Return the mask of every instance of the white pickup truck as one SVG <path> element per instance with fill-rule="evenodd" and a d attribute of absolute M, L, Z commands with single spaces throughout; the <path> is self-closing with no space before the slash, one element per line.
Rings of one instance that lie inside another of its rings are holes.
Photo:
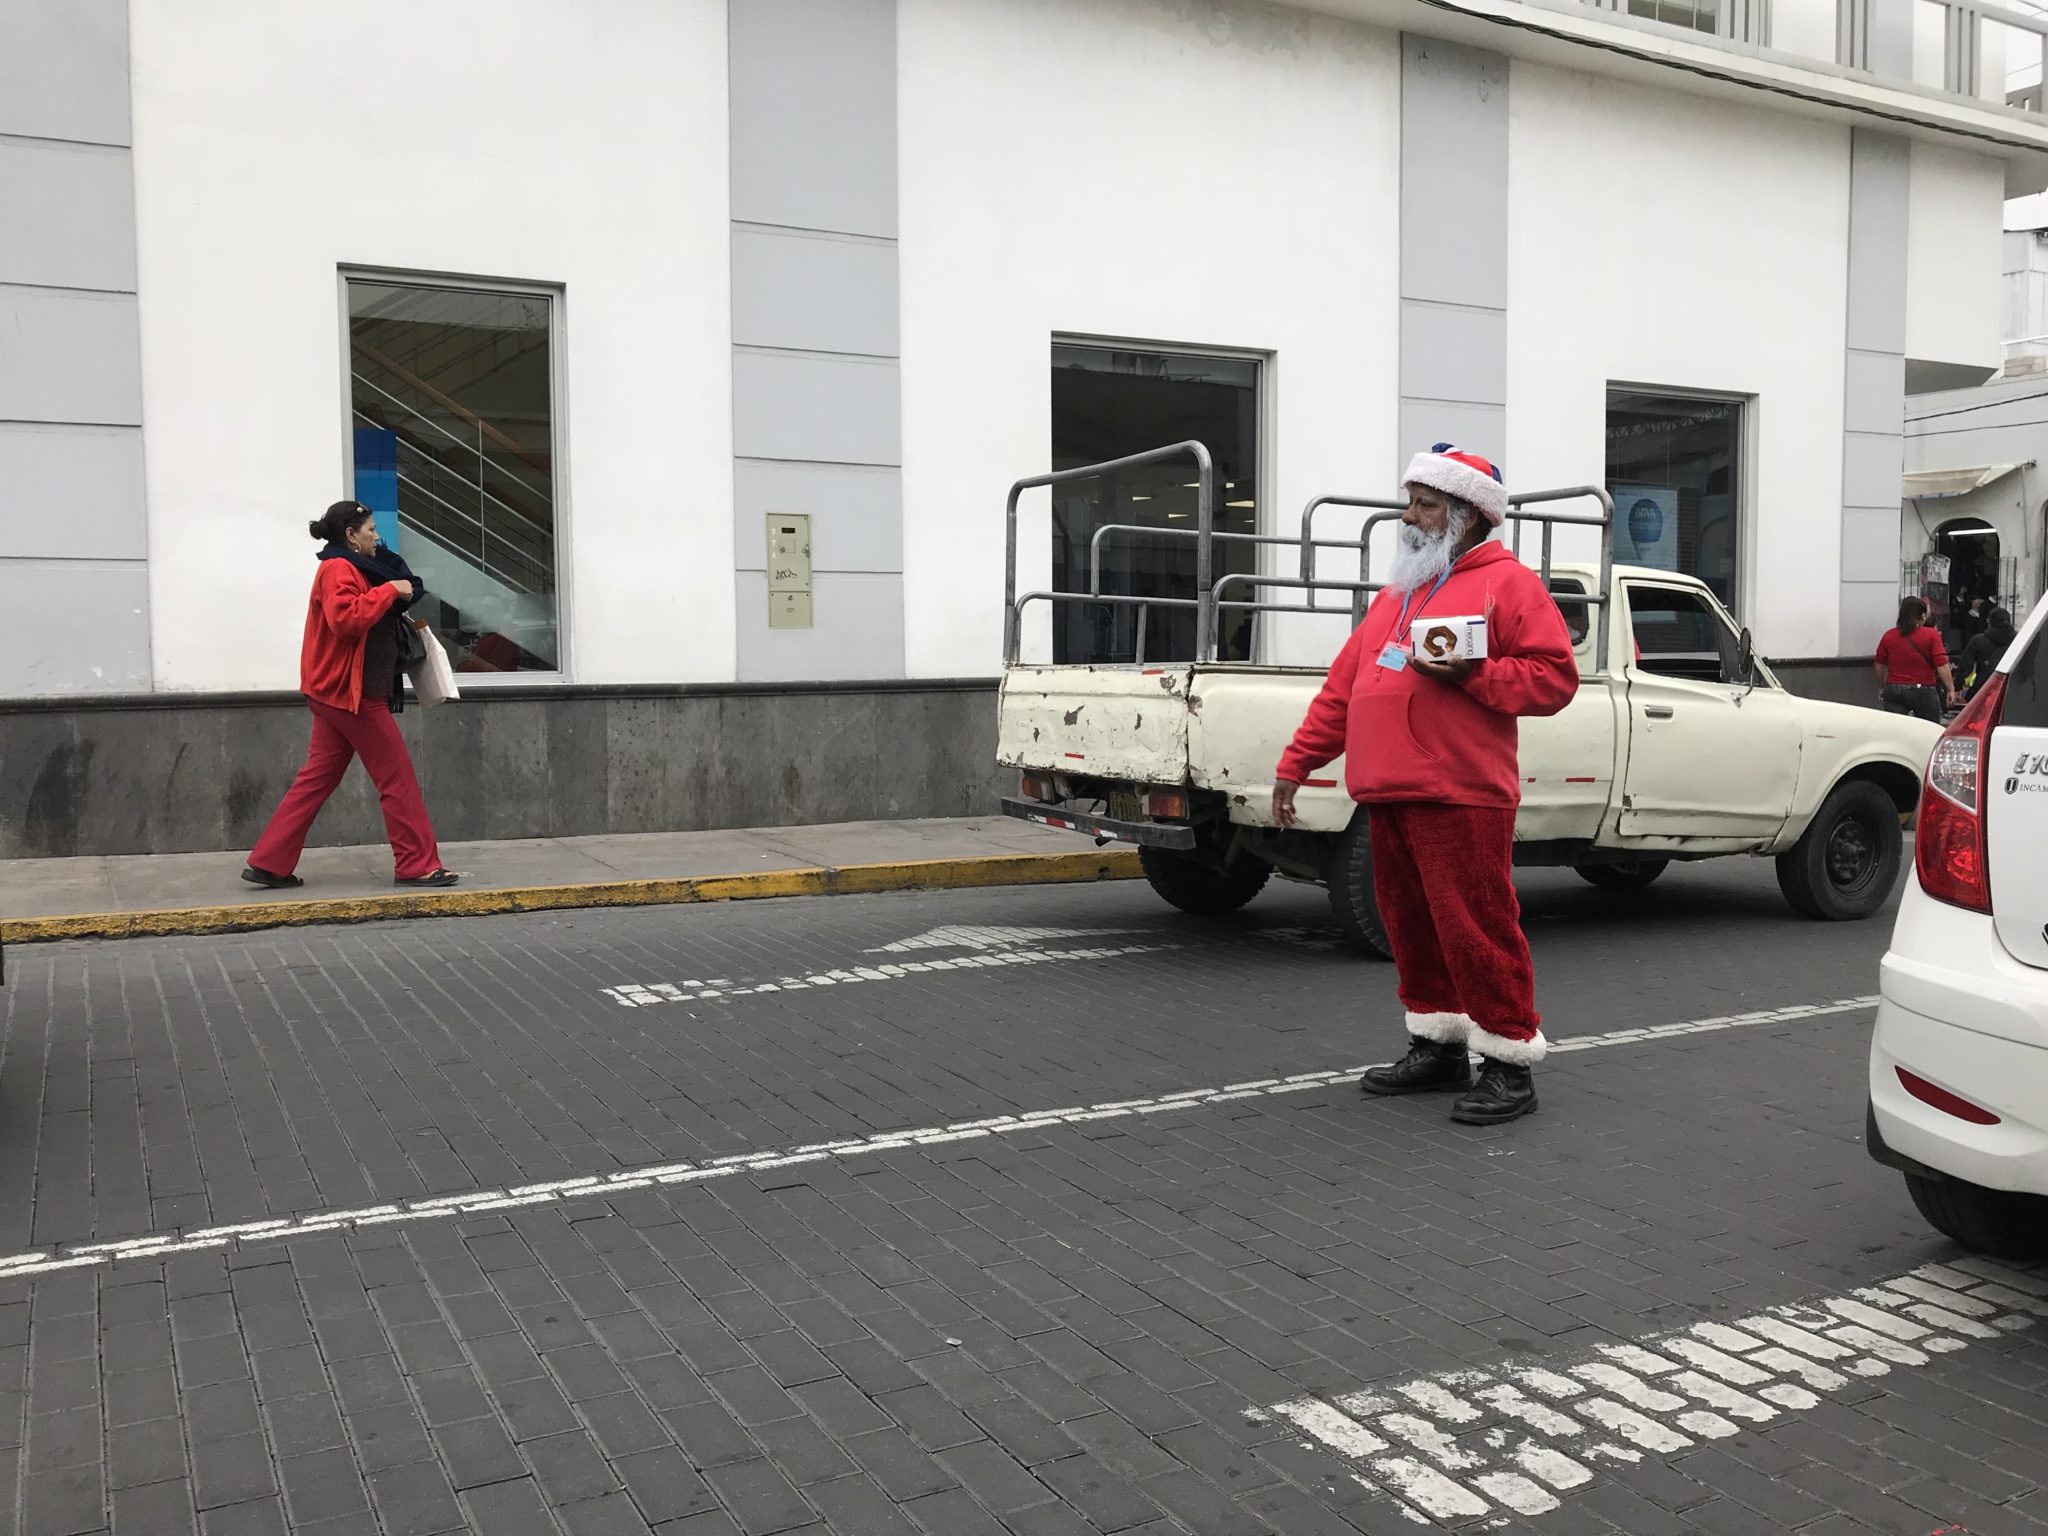
<path fill-rule="evenodd" d="M 1344 592 L 1354 623 L 1371 591 L 1370 536 L 1406 504 L 1375 498 L 1319 497 L 1304 510 L 1300 538 L 1210 532 L 1213 479 L 1203 445 L 1186 442 L 1128 459 L 1021 480 L 1010 490 L 1007 658 L 1000 694 L 999 761 L 1020 771 L 1020 791 L 1003 809 L 1026 820 L 1137 845 L 1146 878 L 1170 904 L 1202 915 L 1235 911 L 1276 873 L 1326 885 L 1339 928 L 1352 946 L 1384 959 L 1390 951 L 1374 905 L 1368 819 L 1346 794 L 1341 759 L 1298 794 L 1299 829 L 1278 829 L 1270 813 L 1274 766 L 1324 680 L 1325 669 L 1214 661 L 1219 618 L 1238 613 L 1319 612 L 1317 593 Z M 1576 698 L 1560 715 L 1521 722 L 1520 763 L 1525 792 L 1516 827 L 1516 863 L 1572 867 L 1596 887 L 1623 893 L 1646 887 L 1673 863 L 1731 855 L 1774 855 L 1780 888 L 1796 911 L 1816 919 L 1865 918 L 1885 905 L 1902 867 L 1902 820 L 1914 811 L 1937 727 L 1916 719 L 1787 694 L 1706 585 L 1674 572 L 1612 564 L 1612 502 L 1595 486 L 1513 497 L 1511 537 L 1540 529 L 1542 572 L 1576 640 L 1581 682 Z M 1102 594 L 1097 574 L 1088 593 L 1016 593 L 1018 499 L 1025 490 L 1181 456 L 1197 461 L 1199 515 L 1191 531 L 1103 527 L 1094 546 L 1113 535 L 1190 539 L 1197 546 L 1195 596 Z M 1195 659 L 1110 665 L 1032 665 L 1018 661 L 1025 614 L 1035 602 L 1195 609 Z M 1233 573 L 1213 581 L 1214 541 L 1232 538 L 1300 553 L 1294 575 Z M 1552 529 L 1563 524 L 1599 529 L 1599 563 L 1552 562 Z M 1331 505 L 1369 512 L 1355 542 L 1315 539 L 1315 513 Z M 1357 581 L 1318 578 L 1318 551 L 1356 551 Z M 1259 599 L 1276 588 L 1304 595 L 1306 603 Z"/>

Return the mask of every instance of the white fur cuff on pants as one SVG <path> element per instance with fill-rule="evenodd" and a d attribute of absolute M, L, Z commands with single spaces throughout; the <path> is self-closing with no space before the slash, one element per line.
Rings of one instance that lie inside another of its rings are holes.
<path fill-rule="evenodd" d="M 1494 1034 L 1475 1026 L 1466 1038 L 1468 1048 L 1482 1057 L 1515 1066 L 1532 1067 L 1541 1061 L 1547 1053 L 1548 1041 L 1539 1029 L 1529 1040 L 1517 1040 Z"/>
<path fill-rule="evenodd" d="M 1407 1032 L 1413 1037 L 1445 1044 L 1463 1042 L 1477 1031 L 1471 1019 L 1462 1013 L 1410 1013 L 1406 1017 Z"/>

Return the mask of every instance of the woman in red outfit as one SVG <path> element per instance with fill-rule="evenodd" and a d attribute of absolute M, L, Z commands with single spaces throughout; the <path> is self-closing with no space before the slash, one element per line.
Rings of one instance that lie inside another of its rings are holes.
<path fill-rule="evenodd" d="M 1926 623 L 1928 604 L 1919 596 L 1908 596 L 1900 602 L 1897 625 L 1881 638 L 1873 662 L 1883 705 L 1888 712 L 1914 715 L 1940 725 L 1943 704 L 1960 703 L 1946 649 L 1938 632 Z"/>
<path fill-rule="evenodd" d="M 372 510 L 354 501 L 341 501 L 308 526 L 312 537 L 322 544 L 302 644 L 301 685 L 314 718 L 308 758 L 253 851 L 241 878 L 264 888 L 298 887 L 304 883 L 294 872 L 313 821 L 344 776 L 352 759 L 360 755 L 378 790 L 395 863 L 394 883 L 407 886 L 449 886 L 459 877 L 443 867 L 412 763 L 392 715 L 403 707 L 403 664 L 409 649 L 403 614 L 425 590 L 397 555 L 381 551 Z"/>

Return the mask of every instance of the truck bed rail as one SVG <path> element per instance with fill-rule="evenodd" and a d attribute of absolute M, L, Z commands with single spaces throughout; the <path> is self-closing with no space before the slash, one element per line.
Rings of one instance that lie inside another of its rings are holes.
<path fill-rule="evenodd" d="M 1144 663 L 1145 611 L 1154 608 L 1190 608 L 1196 611 L 1195 656 L 1195 663 L 1214 662 L 1220 611 L 1337 615 L 1346 609 L 1317 603 L 1318 592 L 1348 593 L 1351 625 L 1360 622 L 1370 595 L 1386 585 L 1371 578 L 1371 537 L 1379 525 L 1400 520 L 1406 500 L 1330 494 L 1313 497 L 1302 510 L 1298 535 L 1234 533 L 1213 528 L 1215 480 L 1212 456 L 1202 442 L 1190 440 L 1109 461 L 1025 478 L 1011 484 L 1006 504 L 1005 666 L 1020 660 L 1023 612 L 1032 603 L 1076 603 L 1139 608 L 1137 662 Z M 1190 456 L 1198 466 L 1196 527 L 1185 529 L 1113 523 L 1097 529 L 1090 542 L 1087 592 L 1017 591 L 1019 505 L 1024 491 L 1087 479 Z M 1596 667 L 1604 673 L 1609 661 L 1610 619 L 1608 597 L 1613 560 L 1613 503 L 1607 490 L 1594 484 L 1520 493 L 1509 498 L 1510 547 L 1519 558 L 1525 525 L 1540 528 L 1539 576 L 1551 587 L 1554 528 L 1563 525 L 1600 529 L 1600 577 L 1597 592 L 1553 594 L 1559 603 L 1598 612 Z M 1196 554 L 1195 595 L 1185 598 L 1101 592 L 1102 546 L 1112 535 L 1194 541 Z M 1219 540 L 1298 551 L 1294 574 L 1233 572 L 1214 578 L 1214 549 Z M 1328 506 L 1367 511 L 1356 540 L 1316 539 L 1314 516 Z M 1316 575 L 1316 557 L 1323 550 L 1356 550 L 1359 560 L 1356 581 L 1326 579 Z M 1548 511 L 1553 504 L 1590 499 L 1597 503 L 1597 511 Z M 1259 596 L 1267 590 L 1307 593 L 1307 602 L 1285 602 Z M 1251 595 L 1234 599 L 1227 594 L 1241 586 Z"/>

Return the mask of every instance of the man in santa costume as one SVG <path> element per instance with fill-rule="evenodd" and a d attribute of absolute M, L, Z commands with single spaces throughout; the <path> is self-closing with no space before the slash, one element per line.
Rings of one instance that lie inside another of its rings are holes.
<path fill-rule="evenodd" d="M 1547 1050 L 1534 1003 L 1533 970 L 1511 875 L 1513 831 L 1520 794 L 1517 717 L 1556 714 L 1574 697 L 1579 677 L 1564 618 L 1538 576 L 1491 535 L 1507 517 L 1507 497 L 1499 469 L 1476 455 L 1441 444 L 1413 459 L 1403 482 L 1409 497 L 1390 578 L 1341 652 L 1278 768 L 1273 810 L 1280 826 L 1293 826 L 1298 785 L 1342 753 L 1350 796 L 1367 807 L 1378 912 L 1394 953 L 1411 1048 L 1398 1063 L 1366 1072 L 1360 1086 L 1373 1095 L 1466 1089 L 1452 1107 L 1454 1121 L 1488 1125 L 1518 1118 L 1538 1107 L 1531 1070 Z M 1485 616 L 1488 640 L 1484 659 L 1430 660 L 1410 648 L 1412 624 L 1422 616 Z M 1468 1050 L 1484 1060 L 1475 1085 Z"/>

